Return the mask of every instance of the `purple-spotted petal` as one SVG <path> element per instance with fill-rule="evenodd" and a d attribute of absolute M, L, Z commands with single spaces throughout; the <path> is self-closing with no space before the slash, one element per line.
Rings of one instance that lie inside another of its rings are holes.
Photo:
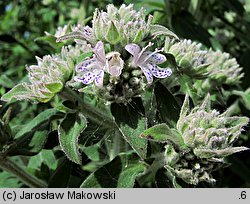
<path fill-rule="evenodd" d="M 141 66 L 140 67 L 144 74 L 147 80 L 147 81 L 149 84 L 153 82 L 153 76 L 150 70 L 150 68 L 149 70 L 147 66 L 144 66 L 146 67 Z"/>
<path fill-rule="evenodd" d="M 136 56 L 138 56 L 141 50 L 140 46 L 139 46 L 136 44 L 129 44 L 125 46 L 125 48 L 129 53 L 135 57 Z"/>
<path fill-rule="evenodd" d="M 78 72 L 86 72 L 93 71 L 93 70 L 96 66 L 97 60 L 95 59 L 88 59 L 90 60 L 85 60 L 81 62 L 77 65 L 75 69 L 77 73 Z"/>
<path fill-rule="evenodd" d="M 158 53 L 154 53 L 154 55 L 153 53 L 147 61 L 148 62 L 152 64 L 160 64 L 165 62 L 166 60 L 166 59 L 165 55 Z"/>
<path fill-rule="evenodd" d="M 75 76 L 74 79 L 76 81 L 81 82 L 87 85 L 88 84 L 92 83 L 93 82 L 95 78 L 95 74 L 91 72 L 88 72 L 84 73 L 85 74 L 79 76 Z"/>
<path fill-rule="evenodd" d="M 156 64 L 160 64 L 166 61 L 166 59 L 165 55 L 158 53 L 149 51 L 145 51 L 142 55 L 140 59 L 139 63 L 145 63 Z"/>
<path fill-rule="evenodd" d="M 93 51 L 94 51 L 94 52 L 96 56 L 97 60 L 104 64 L 105 64 L 106 59 L 104 47 L 103 43 L 100 41 L 98 41 Z"/>
<path fill-rule="evenodd" d="M 154 64 L 153 65 L 151 64 L 147 64 L 147 66 L 150 70 L 153 75 L 158 78 L 165 78 L 171 75 L 172 74 L 172 70 L 169 68 L 161 68 Z"/>
<path fill-rule="evenodd" d="M 99 71 L 99 73 L 96 73 L 95 76 L 95 82 L 96 86 L 101 87 L 103 86 L 103 83 L 104 71 L 100 70 L 102 71 Z"/>

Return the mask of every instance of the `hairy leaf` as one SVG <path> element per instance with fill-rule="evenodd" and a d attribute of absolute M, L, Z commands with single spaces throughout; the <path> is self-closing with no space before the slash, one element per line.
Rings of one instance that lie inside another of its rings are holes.
<path fill-rule="evenodd" d="M 68 158 L 72 161 L 78 164 L 81 164 L 81 156 L 79 152 L 79 147 L 78 140 L 81 133 L 87 126 L 87 121 L 85 117 L 85 116 L 80 113 L 70 113 L 66 115 L 66 116 L 60 124 L 58 128 L 60 146 Z"/>
<path fill-rule="evenodd" d="M 155 92 L 158 110 L 159 110 L 159 115 L 160 119 L 164 122 L 166 122 L 173 127 L 179 118 L 181 108 L 179 104 L 176 100 L 173 94 L 164 86 L 161 83 L 157 82 L 155 88 Z"/>
<path fill-rule="evenodd" d="M 23 99 L 32 99 L 34 98 L 30 95 L 30 91 L 26 85 L 26 83 L 22 83 L 17 85 L 8 92 L 1 97 L 1 100 L 8 102 L 9 102 L 14 99 L 20 100 Z"/>
<path fill-rule="evenodd" d="M 42 124 L 46 123 L 50 120 L 52 116 L 54 116 L 59 112 L 55 109 L 48 109 L 42 112 L 38 115 L 32 120 L 23 128 L 15 135 L 15 138 L 18 138 L 30 133 L 30 132 L 34 131 L 39 128 Z"/>
<path fill-rule="evenodd" d="M 183 140 L 181 136 L 175 129 L 171 128 L 166 124 L 158 124 L 160 125 L 156 125 L 146 130 L 142 133 L 141 133 L 140 137 L 150 140 L 158 142 L 162 142 L 164 143 L 168 141 L 170 141 L 177 145 L 179 147 L 183 146 L 185 145 Z"/>
<path fill-rule="evenodd" d="M 111 108 L 112 114 L 113 114 L 121 132 L 126 141 L 127 141 L 140 157 L 143 159 L 146 157 L 147 149 L 147 141 L 139 137 L 140 133 L 144 131 L 145 130 L 146 120 L 143 116 L 144 114 L 144 109 L 142 103 L 140 99 L 136 100 L 134 99 L 131 103 L 127 105 L 121 104 L 112 104 Z"/>
<path fill-rule="evenodd" d="M 134 183 L 137 176 L 144 172 L 144 164 L 139 162 L 137 158 L 132 155 L 126 154 L 122 154 L 118 156 L 113 160 L 94 172 L 82 183 L 81 187 L 84 188 L 96 188 L 100 187 L 117 188 L 115 187 L 122 188 L 130 188 L 134 186 Z"/>
<path fill-rule="evenodd" d="M 159 25 L 151 25 L 151 33 L 154 37 L 154 38 L 158 36 L 162 35 L 174 38 L 179 39 L 178 36 L 167 28 L 163 26 Z"/>

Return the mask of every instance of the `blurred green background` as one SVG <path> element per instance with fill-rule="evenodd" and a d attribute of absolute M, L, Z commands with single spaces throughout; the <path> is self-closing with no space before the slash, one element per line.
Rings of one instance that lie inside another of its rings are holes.
<path fill-rule="evenodd" d="M 219 49 L 230 54 L 235 57 L 242 67 L 245 74 L 242 83 L 242 91 L 247 90 L 250 86 L 250 0 L 149 0 L 137 1 L 127 0 L 105 1 L 101 0 L 93 1 L 85 1 L 75 0 L 71 1 L 63 0 L 31 0 L 8 1 L 0 1 L 0 96 L 21 81 L 27 80 L 26 76 L 25 65 L 30 65 L 36 63 L 35 56 L 41 56 L 54 53 L 58 51 L 56 47 L 42 40 L 41 36 L 45 36 L 45 31 L 49 33 L 54 34 L 58 26 L 62 26 L 66 24 L 75 24 L 83 21 L 87 24 L 91 23 L 91 17 L 95 8 L 105 9 L 107 4 L 112 3 L 118 6 L 124 3 L 128 4 L 133 3 L 137 9 L 144 7 L 148 12 L 154 16 L 154 22 L 165 26 L 172 30 L 181 38 L 186 38 L 200 42 L 208 48 L 210 47 L 215 50 Z M 215 187 L 250 187 L 250 165 L 249 152 L 244 152 L 239 155 L 230 157 L 229 160 L 232 164 L 229 168 L 224 169 L 215 173 L 215 178 L 219 181 Z M 238 100 L 240 109 L 238 113 L 250 117 L 250 90 L 242 97 L 233 94 L 229 99 L 226 104 L 221 104 L 219 108 L 222 111 Z M 29 120 L 42 110 L 47 108 L 50 104 L 34 105 L 31 106 L 27 103 L 23 101 L 16 112 L 17 122 L 20 118 Z M 20 182 L 6 172 L 0 172 L 0 187 L 16 187 L 20 186 Z M 249 128 L 244 131 L 244 136 L 239 140 L 238 145 L 242 145 L 250 147 Z M 44 151 L 40 163 L 53 163 L 54 157 L 48 152 Z M 18 116 L 19 111 L 24 110 L 23 115 Z M 27 163 L 23 157 L 22 162 Z M 249 101 L 244 104 L 244 100 Z M 21 159 L 17 157 L 17 161 Z M 48 170 L 44 167 L 44 171 Z"/>

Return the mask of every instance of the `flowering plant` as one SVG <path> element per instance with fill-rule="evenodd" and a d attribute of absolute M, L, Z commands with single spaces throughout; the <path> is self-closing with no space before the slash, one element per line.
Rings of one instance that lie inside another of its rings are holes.
<path fill-rule="evenodd" d="M 1 100 L 6 102 L 5 113 L 0 121 L 1 130 L 0 145 L 0 168 L 15 174 L 25 184 L 32 187 L 55 187 L 50 182 L 57 179 L 62 166 L 69 169 L 73 166 L 79 168 L 81 181 L 77 186 L 86 187 L 121 187 L 146 186 L 149 178 L 152 186 L 157 177 L 157 172 L 163 172 L 164 179 L 168 181 L 168 186 L 176 187 L 189 185 L 196 186 L 206 182 L 215 186 L 217 181 L 213 177 L 213 172 L 227 165 L 227 156 L 239 152 L 246 152 L 247 147 L 237 145 L 237 141 L 248 124 L 249 118 L 245 116 L 235 116 L 231 109 L 221 113 L 215 109 L 220 96 L 226 101 L 232 94 L 242 96 L 243 100 L 246 93 L 235 91 L 234 87 L 239 85 L 244 75 L 235 58 L 224 52 L 203 48 L 201 44 L 181 38 L 164 26 L 156 24 L 152 15 L 146 15 L 145 9 L 135 10 L 132 4 L 127 6 L 123 4 L 118 8 L 110 3 L 105 11 L 95 9 L 92 24 L 86 25 L 84 21 L 72 26 L 59 27 L 55 35 L 47 33 L 45 37 L 61 48 L 59 53 L 37 58 L 37 65 L 27 66 L 28 81 L 20 83 L 1 96 Z M 24 155 L 43 155 L 47 142 L 55 139 L 55 146 L 49 147 L 51 156 L 55 162 L 54 173 L 46 183 L 41 176 L 36 177 L 17 173 L 22 171 L 17 165 L 10 168 L 11 156 L 20 152 Z M 24 126 L 10 127 L 16 121 L 10 121 L 12 105 L 25 100 L 42 107 L 42 111 Z M 57 152 L 62 153 L 55 158 Z M 224 86 L 230 87 L 225 91 Z M 106 169 L 110 174 L 106 175 Z"/>

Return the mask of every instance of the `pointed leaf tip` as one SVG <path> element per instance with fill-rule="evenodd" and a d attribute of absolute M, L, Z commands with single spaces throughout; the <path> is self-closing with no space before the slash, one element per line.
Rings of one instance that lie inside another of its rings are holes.
<path fill-rule="evenodd" d="M 80 113 L 69 113 L 71 114 L 67 114 L 63 121 L 60 124 L 58 128 L 59 139 L 60 145 L 62 149 L 68 158 L 70 160 L 78 164 L 81 164 L 81 156 L 79 152 L 79 147 L 78 140 L 81 133 L 87 126 L 87 121 L 85 117 L 85 116 Z"/>

